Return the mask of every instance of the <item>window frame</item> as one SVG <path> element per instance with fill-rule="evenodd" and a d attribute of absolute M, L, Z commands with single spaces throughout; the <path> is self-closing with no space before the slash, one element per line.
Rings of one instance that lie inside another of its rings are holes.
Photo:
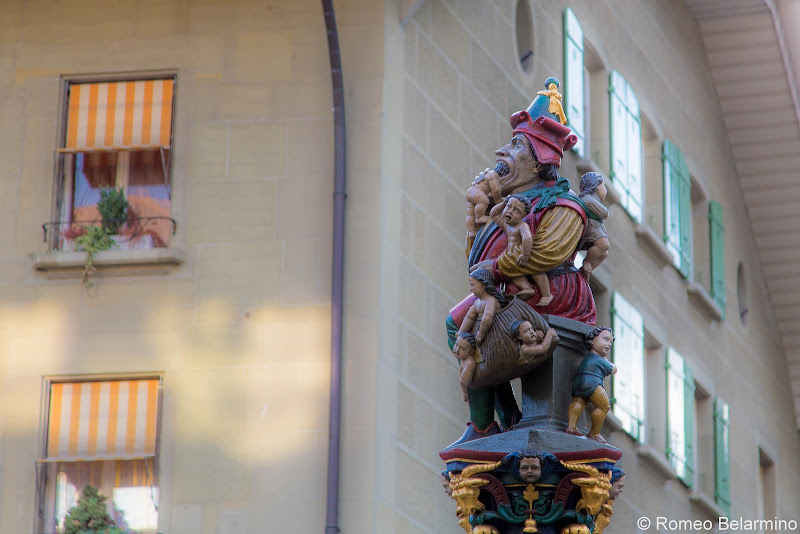
<path fill-rule="evenodd" d="M 55 519 L 56 509 L 55 505 L 57 478 L 56 468 L 59 464 L 70 462 L 70 460 L 62 461 L 48 459 L 49 429 L 52 386 L 57 383 L 66 384 L 120 381 L 156 380 L 158 384 L 155 411 L 155 452 L 151 455 L 139 455 L 129 456 L 121 455 L 117 458 L 104 457 L 95 459 L 77 459 L 72 462 L 106 462 L 112 464 L 117 461 L 142 460 L 149 463 L 153 478 L 152 486 L 159 489 L 158 501 L 160 501 L 159 467 L 163 404 L 164 374 L 159 372 L 153 373 L 129 373 L 106 375 L 61 375 L 44 377 L 41 404 L 39 430 L 39 454 L 35 463 L 36 475 L 35 513 L 34 524 L 37 532 L 44 532 L 47 524 Z M 111 468 L 107 465 L 102 466 L 104 471 Z M 112 496 L 108 495 L 109 502 L 113 502 Z M 151 532 L 150 529 L 140 532 Z M 49 477 L 53 478 L 51 483 Z"/>
<path fill-rule="evenodd" d="M 54 191 L 51 204 L 51 222 L 43 225 L 48 248 L 52 250 L 69 251 L 60 246 L 62 227 L 70 228 L 73 221 L 71 199 L 72 191 L 68 190 L 67 176 L 68 156 L 83 153 L 114 152 L 119 154 L 115 176 L 115 187 L 122 185 L 119 180 L 127 183 L 128 167 L 131 152 L 135 150 L 144 150 L 144 147 L 96 148 L 89 150 L 67 149 L 70 108 L 70 88 L 75 85 L 85 84 L 172 80 L 171 110 L 168 145 L 153 145 L 146 149 L 160 149 L 165 185 L 171 192 L 175 189 L 172 173 L 174 157 L 174 145 L 176 121 L 177 95 L 179 83 L 177 70 L 156 70 L 124 73 L 103 73 L 75 76 L 62 76 L 60 82 L 59 109 L 59 133 L 54 154 Z M 171 200 L 174 194 L 170 193 L 170 216 L 172 227 L 171 236 L 175 234 L 176 224 L 173 216 L 174 206 Z"/>

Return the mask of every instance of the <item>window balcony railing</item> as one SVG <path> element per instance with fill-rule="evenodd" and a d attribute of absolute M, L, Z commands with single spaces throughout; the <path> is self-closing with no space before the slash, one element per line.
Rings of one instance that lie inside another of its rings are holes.
<path fill-rule="evenodd" d="M 169 246 L 169 237 L 175 235 L 177 230 L 177 223 L 174 218 L 162 216 L 152 216 L 150 217 L 128 217 L 120 219 L 104 219 L 61 221 L 52 221 L 42 224 L 44 242 L 51 244 L 51 248 L 57 250 L 68 250 L 72 248 L 76 238 L 87 233 L 89 227 L 117 228 L 115 241 L 122 248 L 164 248 Z"/>

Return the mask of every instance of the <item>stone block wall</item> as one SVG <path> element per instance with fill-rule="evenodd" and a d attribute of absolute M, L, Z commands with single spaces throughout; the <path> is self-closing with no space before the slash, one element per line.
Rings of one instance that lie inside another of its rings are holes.
<path fill-rule="evenodd" d="M 313 0 L 261 1 L 27 2 L 13 0 L 0 5 L 0 187 L 2 194 L 0 249 L 0 308 L 3 314 L 0 379 L 0 455 L 5 466 L 0 483 L 0 532 L 35 532 L 36 459 L 42 457 L 43 377 L 159 372 L 164 378 L 159 448 L 159 531 L 169 533 L 311 532 L 324 529 L 327 456 L 333 169 L 333 119 L 329 58 L 321 3 Z M 59 101 L 64 77 L 171 71 L 176 75 L 171 181 L 173 215 L 179 228 L 170 245 L 183 252 L 184 264 L 153 274 L 96 275 L 93 296 L 82 294 L 79 277 L 61 278 L 35 270 L 31 256 L 46 251 L 40 224 L 55 219 L 52 206 L 56 192 L 54 162 L 65 111 Z M 384 7 L 379 3 L 335 2 L 345 66 L 349 76 L 346 110 L 352 128 L 349 169 L 354 222 L 349 226 L 347 323 L 354 331 L 346 337 L 342 502 L 346 524 L 360 522 L 364 507 L 371 507 L 373 432 L 375 327 L 374 310 L 374 268 L 378 212 L 374 207 L 374 178 L 380 166 L 378 153 L 359 149 L 379 139 Z"/>

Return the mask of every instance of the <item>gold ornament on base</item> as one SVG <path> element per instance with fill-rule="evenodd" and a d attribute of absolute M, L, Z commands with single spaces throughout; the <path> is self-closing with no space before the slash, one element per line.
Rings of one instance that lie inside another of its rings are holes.
<path fill-rule="evenodd" d="M 609 498 L 609 491 L 611 488 L 610 473 L 604 473 L 593 467 L 585 464 L 561 462 L 563 466 L 572 471 L 584 473 L 589 476 L 572 479 L 572 483 L 581 488 L 581 498 L 576 505 L 576 511 L 588 513 L 589 515 L 594 516 L 600 512 L 602 506 Z M 586 533 L 589 534 L 588 527 Z"/>
<path fill-rule="evenodd" d="M 478 534 L 478 530 L 473 530 L 469 522 L 469 516 L 485 510 L 485 506 L 478 499 L 481 487 L 489 483 L 486 479 L 470 478 L 475 474 L 492 471 L 500 466 L 500 461 L 489 464 L 480 464 L 470 465 L 459 473 L 451 473 L 450 486 L 452 493 L 452 497 L 457 503 L 456 515 L 459 519 L 459 524 L 467 534 Z M 500 534 L 497 530 L 487 525 L 479 525 L 479 527 L 487 527 L 494 530 L 481 530 L 481 534 Z"/>
<path fill-rule="evenodd" d="M 589 530 L 588 526 L 581 524 L 574 524 L 566 526 L 562 529 L 560 534 L 591 534 L 590 530 Z"/>
<path fill-rule="evenodd" d="M 525 520 L 523 532 L 524 533 L 538 534 L 538 526 L 535 520 L 531 518 Z"/>
<path fill-rule="evenodd" d="M 598 514 L 595 519 L 595 526 L 592 534 L 603 534 L 603 530 L 610 524 L 610 518 L 613 513 L 612 506 L 612 501 L 610 500 L 603 504 L 601 510 Z"/>
<path fill-rule="evenodd" d="M 539 498 L 539 493 L 532 484 L 528 484 L 523 494 L 523 498 L 528 502 L 528 510 L 525 512 L 529 514 L 529 518 L 525 520 L 523 533 L 528 534 L 535 534 L 539 533 L 537 524 L 533 517 L 534 512 L 533 507 L 533 503 Z"/>

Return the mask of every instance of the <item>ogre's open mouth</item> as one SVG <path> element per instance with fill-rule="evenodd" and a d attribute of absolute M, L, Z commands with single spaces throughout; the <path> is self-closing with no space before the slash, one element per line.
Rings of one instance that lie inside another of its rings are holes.
<path fill-rule="evenodd" d="M 498 160 L 494 170 L 500 177 L 504 177 L 510 173 L 510 169 L 508 164 L 501 160 Z"/>

